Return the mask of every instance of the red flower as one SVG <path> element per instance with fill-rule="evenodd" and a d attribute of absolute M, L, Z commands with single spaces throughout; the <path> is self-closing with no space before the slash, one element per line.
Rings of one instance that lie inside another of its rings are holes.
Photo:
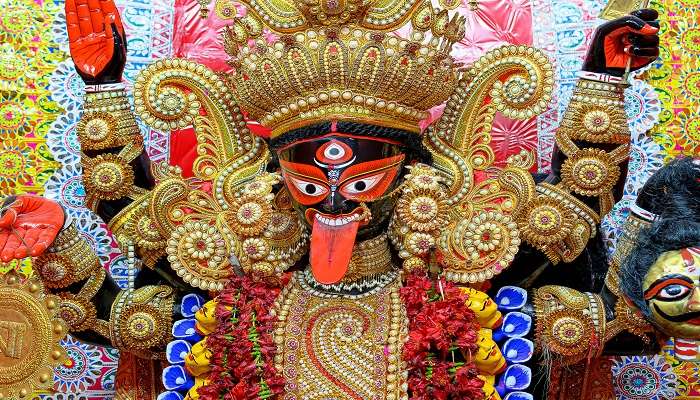
<path fill-rule="evenodd" d="M 276 320 L 269 312 L 280 290 L 278 285 L 255 281 L 251 278 L 234 276 L 227 287 L 218 295 L 218 305 L 215 311 L 217 322 L 216 330 L 207 337 L 207 346 L 212 352 L 210 363 L 212 367 L 209 377 L 211 383 L 199 389 L 198 392 L 202 400 L 251 400 L 260 398 L 264 390 L 272 399 L 283 393 L 284 379 L 274 367 L 274 356 L 275 350 L 272 338 Z M 255 359 L 263 360 L 260 364 Z"/>
<path fill-rule="evenodd" d="M 409 326 L 409 336 L 403 350 L 402 358 L 407 364 L 409 375 L 407 382 L 411 399 L 420 400 L 436 399 L 443 400 L 459 400 L 481 399 L 483 382 L 478 378 L 475 366 L 470 360 L 458 361 L 460 354 L 459 350 L 474 351 L 476 347 L 477 332 L 480 328 L 473 313 L 466 305 L 466 295 L 453 284 L 443 281 L 435 282 L 423 273 L 415 273 L 410 275 L 400 293 L 406 307 Z"/>

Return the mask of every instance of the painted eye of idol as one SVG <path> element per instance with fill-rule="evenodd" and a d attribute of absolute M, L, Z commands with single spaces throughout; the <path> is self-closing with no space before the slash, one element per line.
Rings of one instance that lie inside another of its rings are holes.
<path fill-rule="evenodd" d="M 696 339 L 700 338 L 700 248 L 687 248 L 679 250 L 671 251 L 662 254 L 650 268 L 643 282 L 644 298 L 651 311 L 652 321 L 670 336 Z"/>
<path fill-rule="evenodd" d="M 405 155 L 401 154 L 375 159 L 370 159 L 364 154 L 356 154 L 352 147 L 359 139 L 347 139 L 348 143 L 342 141 L 337 138 L 332 138 L 319 145 L 314 153 L 313 160 L 308 160 L 304 163 L 280 159 L 280 163 L 285 180 L 292 196 L 297 202 L 305 206 L 311 206 L 320 203 L 324 200 L 340 204 L 348 202 L 358 203 L 375 201 L 386 193 L 399 174 Z"/>

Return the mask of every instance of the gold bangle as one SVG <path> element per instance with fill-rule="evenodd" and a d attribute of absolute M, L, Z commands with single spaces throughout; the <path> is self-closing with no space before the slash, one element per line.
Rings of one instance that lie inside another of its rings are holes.
<path fill-rule="evenodd" d="M 605 319 L 604 312 L 602 305 L 595 297 L 591 298 L 589 294 L 582 293 L 566 287 L 558 286 L 543 286 L 535 291 L 534 299 L 536 320 L 536 342 L 543 352 L 558 356 L 557 361 L 564 365 L 572 365 L 591 355 L 590 350 L 596 340 L 595 346 L 599 346 L 596 319 L 600 328 L 600 321 Z M 592 302 L 596 304 L 595 318 L 590 308 Z"/>
<path fill-rule="evenodd" d="M 64 288 L 74 283 L 79 282 L 91 276 L 97 269 L 101 269 L 100 263 L 91 247 L 79 234 L 72 224 L 59 233 L 52 246 L 35 261 L 35 268 L 48 288 Z"/>
<path fill-rule="evenodd" d="M 90 93 L 85 94 L 84 113 L 76 127 L 77 134 L 83 150 L 101 150 L 124 146 L 142 137 L 124 89 Z"/>
<path fill-rule="evenodd" d="M 164 345 L 170 340 L 170 329 L 172 325 L 172 316 L 175 298 L 172 288 L 165 286 L 148 286 L 132 291 L 123 291 L 118 295 L 113 304 L 110 321 L 110 337 L 115 347 L 133 352 L 137 351 L 145 358 L 159 358 L 163 356 L 154 350 Z"/>

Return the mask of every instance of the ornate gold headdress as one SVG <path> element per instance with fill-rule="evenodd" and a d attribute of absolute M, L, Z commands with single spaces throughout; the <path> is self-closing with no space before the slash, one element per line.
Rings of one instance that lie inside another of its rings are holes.
<path fill-rule="evenodd" d="M 230 76 L 237 102 L 262 124 L 272 129 L 272 137 L 293 129 L 329 119 L 358 121 L 420 133 L 419 122 L 428 116 L 427 110 L 445 101 L 454 90 L 458 80 L 457 67 L 449 54 L 453 44 L 465 37 L 464 17 L 449 15 L 447 10 L 437 10 L 427 1 L 383 0 L 263 1 L 241 1 L 248 6 L 250 12 L 243 18 L 234 17 L 224 36 L 225 46 L 235 70 Z M 406 39 L 386 32 L 408 24 L 410 19 L 411 32 Z M 277 34 L 269 41 L 263 36 L 263 24 Z"/>
<path fill-rule="evenodd" d="M 452 45 L 464 36 L 464 17 L 449 17 L 447 10 L 436 10 L 429 1 L 371 0 L 306 0 L 242 1 L 249 9 L 247 16 L 236 17 L 230 0 L 217 0 L 216 12 L 233 21 L 225 33 L 225 45 L 237 72 L 225 77 L 191 61 L 162 60 L 143 70 L 135 85 L 135 109 L 146 123 L 160 129 L 194 125 L 198 156 L 193 169 L 197 182 L 185 180 L 175 170 L 159 173 L 161 182 L 152 194 L 132 203 L 128 211 L 142 216 L 138 224 L 124 225 L 125 234 L 145 227 L 156 226 L 140 237 L 148 243 L 139 245 L 165 254 L 187 282 L 206 290 L 222 289 L 234 261 L 218 253 L 209 258 L 209 250 L 235 254 L 244 272 L 266 275 L 284 270 L 305 253 L 309 238 L 283 193 L 274 195 L 279 179 L 265 172 L 270 155 L 266 142 L 248 130 L 240 108 L 271 129 L 273 138 L 291 129 L 332 119 L 370 123 L 419 133 L 418 123 L 432 106 L 447 101 L 443 116 L 426 133 L 422 141 L 434 157 L 431 168 L 414 168 L 410 192 L 402 203 L 406 210 L 431 205 L 440 218 L 425 217 L 409 230 L 397 226 L 394 242 L 407 266 L 421 266 L 436 249 L 447 279 L 464 282 L 482 282 L 509 266 L 520 243 L 519 217 L 537 195 L 534 182 L 527 170 L 534 160 L 527 153 L 511 158 L 506 168 L 495 168 L 490 133 L 496 112 L 513 119 L 528 119 L 542 112 L 551 98 L 553 70 L 544 53 L 524 46 L 506 46 L 491 51 L 461 72 L 449 54 Z M 387 31 L 410 24 L 410 32 L 405 39 Z M 263 31 L 264 25 L 273 30 L 272 37 Z M 235 89 L 226 88 L 226 77 Z M 406 211 L 394 223 L 409 215 Z"/>

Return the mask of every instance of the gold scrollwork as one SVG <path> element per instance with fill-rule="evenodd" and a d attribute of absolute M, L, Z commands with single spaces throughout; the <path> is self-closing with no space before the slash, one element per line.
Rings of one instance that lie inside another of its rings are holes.
<path fill-rule="evenodd" d="M 141 71 L 134 85 L 134 102 L 136 113 L 148 124 L 157 129 L 175 129 L 193 125 L 197 139 L 197 157 L 193 166 L 194 176 L 202 180 L 214 182 L 217 201 L 223 204 L 233 199 L 224 199 L 226 192 L 222 186 L 227 176 L 247 166 L 263 166 L 269 158 L 269 153 L 262 139 L 255 137 L 247 127 L 239 107 L 235 104 L 231 91 L 217 74 L 203 65 L 183 59 L 165 59 L 157 61 Z M 248 170 L 251 176 L 260 168 Z"/>
<path fill-rule="evenodd" d="M 515 219 L 536 196 L 534 181 L 527 170 L 532 164 L 533 158 L 524 153 L 510 158 L 508 166 L 499 169 L 493 166 L 495 156 L 490 146 L 492 125 L 497 112 L 513 120 L 530 118 L 542 112 L 551 98 L 553 79 L 552 66 L 543 52 L 523 46 L 505 46 L 489 52 L 463 72 L 457 88 L 448 101 L 443 115 L 428 132 L 424 142 L 433 155 L 434 165 L 448 186 L 448 221 L 437 244 L 448 279 L 464 282 L 479 282 L 490 278 L 509 266 L 518 250 L 520 235 Z"/>

